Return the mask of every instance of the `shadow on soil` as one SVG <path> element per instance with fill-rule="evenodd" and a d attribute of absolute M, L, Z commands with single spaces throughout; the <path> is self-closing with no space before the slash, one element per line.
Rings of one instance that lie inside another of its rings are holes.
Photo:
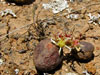
<path fill-rule="evenodd" d="M 75 58 L 75 56 L 70 54 L 69 52 L 68 54 L 66 54 L 63 58 L 63 60 L 66 60 L 67 62 L 68 63 L 72 61 L 72 62 L 76 61 L 80 63 L 87 63 L 94 59 L 94 53 L 90 59 L 84 60 L 79 59 Z"/>
<path fill-rule="evenodd" d="M 44 75 L 44 73 L 49 73 L 46 75 L 51 74 L 53 74 L 62 67 L 62 63 L 56 67 L 57 68 L 51 71 L 45 72 L 39 71 L 37 68 L 37 71 L 38 75 Z"/>

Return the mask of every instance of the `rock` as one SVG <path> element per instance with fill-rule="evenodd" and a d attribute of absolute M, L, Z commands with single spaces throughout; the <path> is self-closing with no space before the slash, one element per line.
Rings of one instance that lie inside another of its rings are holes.
<path fill-rule="evenodd" d="M 80 51 L 75 54 L 76 59 L 83 60 L 88 60 L 92 59 L 94 48 L 94 46 L 90 43 L 82 41 L 80 43 L 82 46 Z"/>
<path fill-rule="evenodd" d="M 23 4 L 24 3 L 28 3 L 33 1 L 35 0 L 6 0 L 6 1 L 18 3 Z"/>
<path fill-rule="evenodd" d="M 35 65 L 38 70 L 46 72 L 54 70 L 61 62 L 62 60 L 62 55 L 59 55 L 59 48 L 55 45 L 51 43 L 50 39 L 46 39 L 41 41 L 40 42 L 36 47 L 34 51 L 34 61 Z"/>

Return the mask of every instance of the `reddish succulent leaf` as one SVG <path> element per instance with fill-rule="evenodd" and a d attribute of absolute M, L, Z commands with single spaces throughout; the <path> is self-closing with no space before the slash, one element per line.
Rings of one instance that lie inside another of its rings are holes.
<path fill-rule="evenodd" d="M 79 44 L 79 41 L 77 40 L 75 40 L 73 41 L 75 46 Z"/>
<path fill-rule="evenodd" d="M 67 34 L 66 34 L 65 33 L 65 37 L 71 37 L 70 33 L 69 35 Z"/>
<path fill-rule="evenodd" d="M 59 33 L 59 38 L 62 38 L 63 36 L 62 32 L 60 35 Z"/>

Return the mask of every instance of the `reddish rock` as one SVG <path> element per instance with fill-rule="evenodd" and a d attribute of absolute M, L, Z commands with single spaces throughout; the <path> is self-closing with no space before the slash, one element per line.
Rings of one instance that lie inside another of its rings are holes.
<path fill-rule="evenodd" d="M 75 56 L 77 59 L 83 60 L 87 60 L 91 59 L 93 55 L 94 47 L 91 43 L 82 41 L 80 43 L 82 46 L 80 51 L 78 52 L 77 53 Z"/>
<path fill-rule="evenodd" d="M 34 51 L 34 62 L 37 69 L 41 71 L 50 71 L 54 69 L 60 64 L 62 60 L 62 56 L 60 55 L 59 54 L 59 48 L 55 45 L 51 43 L 50 39 L 46 39 L 41 41 L 40 42 L 36 47 Z"/>

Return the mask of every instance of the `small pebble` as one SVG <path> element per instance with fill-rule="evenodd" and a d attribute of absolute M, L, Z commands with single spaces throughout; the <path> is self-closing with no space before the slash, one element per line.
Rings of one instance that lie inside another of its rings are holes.
<path fill-rule="evenodd" d="M 20 50 L 19 49 L 18 53 L 22 54 L 27 52 L 27 50 L 22 50 L 24 49 Z"/>
<path fill-rule="evenodd" d="M 88 70 L 86 70 L 82 72 L 83 74 L 90 75 L 87 71 Z"/>
<path fill-rule="evenodd" d="M 66 73 L 66 75 L 79 75 L 75 73 L 69 72 L 70 73 Z"/>
<path fill-rule="evenodd" d="M 18 74 L 19 73 L 19 69 L 15 69 L 15 74 Z"/>
<path fill-rule="evenodd" d="M 4 64 L 3 63 L 3 60 L 1 58 L 0 60 L 0 65 Z"/>

